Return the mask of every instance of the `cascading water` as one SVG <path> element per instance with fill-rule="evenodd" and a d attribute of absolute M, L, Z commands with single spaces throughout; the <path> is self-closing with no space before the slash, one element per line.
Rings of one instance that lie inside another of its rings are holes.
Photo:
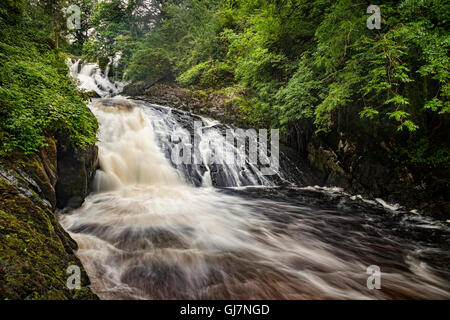
<path fill-rule="evenodd" d="M 110 65 L 109 63 L 104 73 L 102 72 L 97 64 L 92 63 L 88 63 L 84 64 L 82 60 L 78 60 L 74 62 L 68 58 L 67 63 L 70 71 L 70 75 L 79 83 L 78 87 L 80 90 L 84 90 L 88 92 L 95 92 L 98 96 L 102 97 L 113 96 L 119 94 L 123 89 L 124 83 L 120 82 L 111 82 L 107 76 L 109 72 Z"/>
<path fill-rule="evenodd" d="M 208 118 L 196 116 L 188 113 L 161 106 L 153 105 L 140 101 L 135 101 L 150 122 L 160 148 L 172 165 L 188 182 L 196 186 L 237 187 L 256 185 L 273 186 L 280 182 L 287 184 L 293 184 L 294 179 L 282 171 L 272 176 L 265 176 L 258 165 L 246 160 L 246 150 L 227 141 L 225 131 L 230 129 L 235 141 L 245 138 L 242 132 L 236 131 L 233 127 Z M 173 154 L 185 147 L 193 150 L 191 163 L 173 163 Z M 228 147 L 232 151 L 233 159 L 227 161 L 225 151 Z M 193 126 L 195 122 L 203 124 L 198 127 Z M 196 138 L 200 140 L 197 145 L 193 142 Z M 258 145 L 258 140 L 255 136 L 254 144 Z M 267 162 L 269 157 L 265 155 Z"/>
<path fill-rule="evenodd" d="M 194 120 L 202 120 L 205 139 L 199 146 L 201 158 L 207 159 L 222 136 L 220 123 L 168 108 L 120 98 L 95 100 L 90 106 L 99 121 L 99 150 L 100 168 L 96 174 L 92 193 L 81 208 L 60 217 L 60 222 L 79 245 L 78 255 L 90 278 L 94 291 L 103 299 L 330 299 L 449 298 L 449 248 L 450 230 L 439 223 L 382 207 L 332 190 L 308 187 L 274 187 L 275 182 L 289 179 L 285 174 L 272 178 L 262 177 L 257 166 L 230 164 L 225 166 L 193 165 L 177 165 L 170 161 L 175 144 L 169 139 L 175 131 L 179 137 L 194 134 L 192 124 Z M 381 269 L 381 290 L 367 289 L 367 266 L 376 265 Z M 239 188 L 210 188 L 216 186 L 248 186 Z"/>

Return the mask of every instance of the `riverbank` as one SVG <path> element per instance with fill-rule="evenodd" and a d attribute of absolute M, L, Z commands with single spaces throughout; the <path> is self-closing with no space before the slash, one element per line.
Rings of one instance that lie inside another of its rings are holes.
<path fill-rule="evenodd" d="M 82 148 L 73 146 L 63 132 L 46 140 L 46 146 L 41 148 L 40 152 L 31 155 L 15 152 L 8 157 L 0 159 L 0 298 L 5 299 L 97 299 L 89 287 L 89 280 L 79 260 L 75 255 L 77 245 L 58 223 L 55 212 L 56 208 L 78 207 L 87 195 L 89 182 L 97 165 L 97 148 L 93 146 Z M 67 282 L 71 273 L 66 272 L 70 266 L 80 267 L 80 287 L 75 290 L 68 289 Z"/>
<path fill-rule="evenodd" d="M 0 201 L 0 299 L 97 299 L 88 286 L 89 280 L 75 254 L 78 246 L 61 227 L 56 218 L 55 209 L 80 206 L 88 192 L 88 184 L 97 165 L 96 133 L 97 122 L 83 99 L 83 94 L 77 91 L 76 85 L 68 76 L 66 57 L 55 45 L 45 32 L 28 23 L 34 19 L 9 19 L 14 16 L 7 11 L 20 3 L 16 1 L 1 5 L 0 20 Z M 80 267 L 80 290 L 70 290 L 66 282 L 71 274 L 66 272 L 71 265 Z"/>

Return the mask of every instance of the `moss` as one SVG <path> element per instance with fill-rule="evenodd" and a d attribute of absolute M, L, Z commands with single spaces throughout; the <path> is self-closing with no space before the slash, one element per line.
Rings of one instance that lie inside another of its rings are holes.
<path fill-rule="evenodd" d="M 20 194 L 16 187 L 4 179 L 0 177 L 0 192 L 1 196 L 0 207 L 0 299 L 95 299 L 96 297 L 87 286 L 88 280 L 86 273 L 82 272 L 82 291 L 70 290 L 66 287 L 67 276 L 66 271 L 69 265 L 82 265 L 73 252 L 76 245 L 58 224 L 52 211 L 37 206 L 34 202 Z"/>
<path fill-rule="evenodd" d="M 56 166 L 56 145 L 54 139 L 51 138 L 47 140 L 47 146 L 43 148 L 40 153 L 26 155 L 21 152 L 15 152 L 10 154 L 8 158 L 2 157 L 0 160 L 0 168 L 14 178 L 16 187 L 20 186 L 33 194 L 33 201 L 38 205 L 42 205 L 43 199 L 47 200 L 53 209 L 56 206 L 55 187 L 57 177 Z"/>

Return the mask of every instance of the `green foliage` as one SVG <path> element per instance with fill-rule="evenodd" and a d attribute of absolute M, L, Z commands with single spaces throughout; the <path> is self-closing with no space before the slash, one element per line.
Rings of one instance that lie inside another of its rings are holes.
<path fill-rule="evenodd" d="M 38 151 L 48 136 L 54 134 L 57 129 L 69 130 L 72 141 L 80 146 L 94 143 L 97 126 L 97 122 L 78 93 L 74 84 L 68 76 L 68 69 L 65 63 L 66 57 L 60 52 L 42 44 L 47 42 L 48 38 L 44 35 L 40 37 L 36 37 L 37 32 L 27 23 L 12 26 L 0 19 L 1 28 L 0 35 L 0 96 L 0 139 L 1 143 L 0 155 L 4 156 L 17 149 L 29 154 Z"/>
<path fill-rule="evenodd" d="M 209 62 L 204 62 L 197 65 L 196 65 L 189 69 L 178 77 L 177 80 L 178 83 L 184 86 L 187 86 L 199 83 L 204 73 L 211 69 L 211 63 Z"/>
<path fill-rule="evenodd" d="M 23 13 L 24 10 L 26 5 L 26 1 L 24 0 L 5 0 L 1 2 L 0 7 L 0 16 L 2 20 L 8 22 L 6 23 L 15 24 L 21 21 Z"/>
<path fill-rule="evenodd" d="M 72 54 L 80 56 L 83 52 L 84 45 L 88 42 L 89 38 L 89 31 L 92 26 L 92 16 L 94 8 L 95 1 L 89 0 L 71 0 L 69 5 L 77 5 L 80 9 L 81 13 L 80 20 L 80 28 L 68 31 L 73 41 L 68 49 Z"/>
<path fill-rule="evenodd" d="M 411 142 L 406 146 L 399 149 L 399 158 L 404 160 L 403 161 L 408 164 L 412 164 L 416 166 L 425 166 L 431 169 L 438 169 L 444 167 L 448 167 L 450 160 L 450 150 L 447 148 L 441 147 L 431 144 L 427 138 L 422 138 L 416 142 Z"/>
<path fill-rule="evenodd" d="M 280 88 L 276 95 L 276 97 L 280 111 L 280 124 L 285 125 L 294 121 L 302 119 L 314 119 L 315 107 L 319 99 L 320 94 L 323 90 L 320 83 L 316 78 L 313 70 L 311 66 L 311 60 L 306 54 L 300 60 L 298 68 L 285 87 Z"/>
<path fill-rule="evenodd" d="M 141 71 L 144 66 L 146 71 L 150 70 L 147 65 L 139 65 L 148 57 L 146 53 L 142 52 L 142 43 L 152 37 L 152 28 L 165 18 L 165 13 L 157 9 L 158 7 L 162 8 L 162 3 L 167 4 L 172 3 L 164 0 L 130 0 L 126 1 L 120 0 L 112 0 L 110 1 L 90 1 L 90 5 L 84 10 L 86 18 L 82 24 L 82 29 L 85 32 L 80 36 L 80 31 L 76 30 L 73 34 L 79 40 L 78 43 L 82 43 L 82 53 L 84 58 L 88 60 L 98 60 L 116 58 L 119 54 L 121 58 L 121 63 L 114 70 L 113 77 L 121 79 L 127 76 L 125 71 L 129 66 L 130 70 L 128 79 L 137 81 L 147 78 L 153 79 L 155 77 L 148 72 L 145 74 Z M 162 49 L 157 53 L 148 55 L 151 60 L 161 55 Z M 90 0 L 76 0 L 83 3 Z M 158 70 L 156 74 L 162 74 L 162 70 Z M 88 38 L 87 36 L 88 30 L 91 30 Z M 133 61 L 130 57 L 135 54 Z M 160 36 L 156 34 L 156 39 Z M 163 60 L 161 64 L 167 61 Z"/>
<path fill-rule="evenodd" d="M 203 62 L 213 61 L 215 68 L 208 73 L 214 83 L 214 77 L 226 77 L 226 66 L 215 63 L 218 57 L 224 54 L 222 41 L 218 35 L 221 29 L 219 20 L 226 24 L 226 18 L 213 19 L 214 9 L 217 5 L 217 1 L 188 0 L 177 3 L 168 2 L 162 7 L 160 16 L 165 18 L 160 22 L 155 22 L 159 27 L 138 39 L 130 62 L 125 62 L 127 78 L 131 80 L 141 80 L 150 79 L 150 82 L 163 77 L 170 80 L 174 80 L 189 69 Z"/>
<path fill-rule="evenodd" d="M 183 86 L 198 85 L 204 88 L 216 88 L 224 86 L 224 85 L 231 84 L 234 76 L 233 69 L 227 64 L 223 62 L 218 62 L 214 63 L 211 61 L 203 62 L 199 64 L 194 66 L 183 73 L 176 79 L 178 83 Z"/>
<path fill-rule="evenodd" d="M 171 75 L 171 61 L 168 54 L 166 50 L 162 48 L 157 48 L 151 51 L 141 49 L 136 51 L 134 54 L 134 58 L 128 67 L 130 71 L 129 71 L 127 75 L 128 79 L 135 81 L 141 81 L 139 80 L 154 82 L 162 78 L 167 77 Z M 154 71 L 147 73 L 139 72 L 135 72 L 135 70 L 150 69 L 150 68 Z"/>
<path fill-rule="evenodd" d="M 111 42 L 114 50 L 128 42 L 129 53 L 125 60 L 127 78 L 133 81 L 146 81 L 150 85 L 158 81 L 175 82 L 182 86 L 219 89 L 230 88 L 237 89 L 241 99 L 235 99 L 247 121 L 264 126 L 280 126 L 287 129 L 299 127 L 299 123 L 311 123 L 317 134 L 343 132 L 375 140 L 391 141 L 393 145 L 403 146 L 407 143 L 415 143 L 425 138 L 433 149 L 448 149 L 447 139 L 443 138 L 448 122 L 450 88 L 449 61 L 450 38 L 448 32 L 450 5 L 448 1 L 424 0 L 385 1 L 381 4 L 382 30 L 369 30 L 366 24 L 369 1 L 357 2 L 349 0 L 284 0 L 280 1 L 258 0 L 182 0 L 160 2 L 160 12 L 155 16 L 152 30 L 133 38 L 131 29 L 122 23 L 127 20 L 126 7 L 118 1 L 97 4 L 94 23 L 100 48 L 88 43 L 85 49 L 105 55 Z"/>

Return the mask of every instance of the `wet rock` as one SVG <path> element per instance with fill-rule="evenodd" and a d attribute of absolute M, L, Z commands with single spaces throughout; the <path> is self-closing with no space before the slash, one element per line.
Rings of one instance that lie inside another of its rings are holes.
<path fill-rule="evenodd" d="M 57 178 L 56 147 L 55 141 L 52 137 L 46 140 L 46 146 L 41 149 L 40 153 L 24 157 L 17 154 L 11 155 L 10 159 L 3 159 L 0 163 L 0 176 L 14 186 L 23 196 L 28 198 L 38 205 L 46 207 L 50 209 L 55 209 L 56 203 L 55 187 Z"/>
<path fill-rule="evenodd" d="M 90 91 L 88 92 L 87 93 L 90 98 L 101 98 L 101 97 L 97 92 L 93 91 Z"/>
<path fill-rule="evenodd" d="M 66 284 L 67 278 L 66 270 L 71 265 L 76 265 L 81 268 L 81 263 L 73 252 L 76 248 L 76 244 L 57 222 L 54 213 L 48 208 L 38 205 L 30 199 L 22 195 L 18 188 L 0 176 L 0 277 L 1 281 L 0 290 L 0 299 L 97 299 L 87 286 L 89 281 L 85 272 L 81 269 L 81 288 L 80 292 L 68 289 Z"/>
<path fill-rule="evenodd" d="M 342 187 L 350 194 L 361 194 L 368 198 L 382 198 L 393 203 L 397 202 L 410 209 L 418 209 L 437 218 L 444 219 L 448 216 L 448 202 L 444 196 L 440 197 L 431 194 L 428 186 L 423 187 L 410 170 L 394 161 L 392 155 L 393 146 L 388 146 L 384 140 L 379 143 L 369 144 L 362 138 L 351 138 L 342 134 L 336 135 L 331 134 L 319 137 L 310 137 L 307 150 L 309 164 L 316 168 L 326 177 L 321 185 Z M 443 190 L 442 195 L 449 194 Z"/>
<path fill-rule="evenodd" d="M 87 146 L 84 148 L 73 146 L 69 138 L 68 132 L 64 131 L 57 132 L 57 142 L 58 180 L 56 186 L 57 207 L 61 209 L 66 208 L 77 208 L 82 204 L 89 191 L 89 185 L 98 166 L 98 148 L 95 146 Z"/>
<path fill-rule="evenodd" d="M 6 159 L 0 159 L 0 299 L 97 299 L 87 286 L 89 282 L 80 262 L 73 252 L 77 249 L 76 244 L 57 222 L 54 212 L 56 205 L 56 197 L 55 188 L 58 179 L 57 146 L 54 138 L 49 138 L 39 153 L 28 156 L 15 152 Z M 71 265 L 79 266 L 81 270 L 81 290 L 69 290 L 66 285 L 67 277 L 66 269 Z"/>
<path fill-rule="evenodd" d="M 331 150 L 326 149 L 322 147 L 316 148 L 311 142 L 308 146 L 308 160 L 311 165 L 316 168 L 322 173 L 327 175 L 326 184 L 332 185 L 345 186 L 349 185 L 348 179 L 349 179 L 341 165 L 336 154 Z"/>
<path fill-rule="evenodd" d="M 148 86 L 145 82 L 141 81 L 138 82 L 126 85 L 124 88 L 122 93 L 125 95 L 130 96 L 138 96 L 143 94 L 148 87 Z"/>

